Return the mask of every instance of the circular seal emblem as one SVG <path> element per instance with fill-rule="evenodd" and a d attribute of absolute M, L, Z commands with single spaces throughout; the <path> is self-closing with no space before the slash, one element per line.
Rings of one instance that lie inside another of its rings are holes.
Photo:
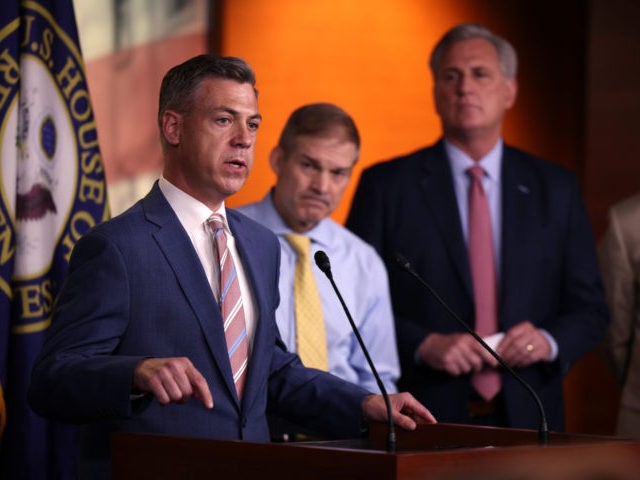
<path fill-rule="evenodd" d="M 12 292 L 15 312 L 19 312 L 19 321 L 12 326 L 12 331 L 30 332 L 46 328 L 57 289 L 65 274 L 71 249 L 80 236 L 106 216 L 106 198 L 102 160 L 99 152 L 96 129 L 87 88 L 81 55 L 75 40 L 75 27 L 71 35 L 60 26 L 43 6 L 33 2 L 24 2 L 20 28 L 17 20 L 3 30 L 2 44 L 15 45 L 15 49 L 2 50 L 0 61 L 5 67 L 0 83 L 0 91 L 8 92 L 0 98 L 0 117 L 2 121 L 0 135 L 1 173 L 0 251 L 12 251 Z M 1 243 L 10 237 L 2 232 L 8 229 L 14 235 L 11 245 Z M 8 258 L 0 257 L 0 262 L 9 262 Z"/>

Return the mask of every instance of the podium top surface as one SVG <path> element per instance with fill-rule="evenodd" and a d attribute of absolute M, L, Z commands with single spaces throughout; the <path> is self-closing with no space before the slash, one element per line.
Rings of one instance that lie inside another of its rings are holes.
<path fill-rule="evenodd" d="M 445 424 L 425 425 L 412 432 L 397 431 L 398 452 L 390 453 L 385 450 L 386 424 L 372 425 L 369 439 L 361 439 L 321 442 L 283 443 L 259 443 L 203 439 L 120 432 L 112 436 L 112 478 L 120 480 L 147 478 L 198 478 L 238 476 L 242 478 L 343 479 L 356 480 L 397 479 L 464 480 L 587 480 L 603 478 L 610 480 L 637 480 L 640 476 L 640 442 L 613 437 L 552 433 L 546 446 L 537 445 L 537 431 Z"/>

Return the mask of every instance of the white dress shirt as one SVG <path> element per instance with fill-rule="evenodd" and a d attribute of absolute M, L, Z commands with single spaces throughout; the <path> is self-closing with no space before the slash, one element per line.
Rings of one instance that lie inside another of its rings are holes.
<path fill-rule="evenodd" d="M 255 316 L 256 308 L 254 297 L 242 262 L 235 244 L 235 240 L 227 222 L 224 203 L 214 212 L 201 202 L 192 197 L 172 184 L 165 177 L 160 177 L 159 182 L 160 189 L 178 218 L 189 237 L 200 260 L 215 298 L 218 299 L 220 271 L 213 238 L 207 225 L 207 221 L 213 213 L 219 213 L 224 218 L 224 227 L 227 238 L 227 246 L 232 256 L 235 266 L 242 297 L 249 351 L 251 351 L 254 337 L 256 320 Z"/>

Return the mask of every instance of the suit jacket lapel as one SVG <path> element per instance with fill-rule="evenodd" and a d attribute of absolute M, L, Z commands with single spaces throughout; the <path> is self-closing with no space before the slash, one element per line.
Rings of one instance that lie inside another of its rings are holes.
<path fill-rule="evenodd" d="M 528 270 L 529 262 L 523 261 L 528 258 L 529 244 L 536 241 L 532 231 L 532 223 L 535 217 L 533 210 L 535 197 L 535 182 L 524 165 L 519 160 L 512 150 L 505 145 L 502 166 L 502 232 L 500 293 L 501 299 L 501 311 L 509 311 L 504 299 L 511 298 L 521 298 L 522 294 L 514 293 L 529 291 L 528 280 L 534 273 Z M 509 295 L 506 290 L 516 291 Z"/>
<path fill-rule="evenodd" d="M 452 262 L 468 294 L 472 296 L 472 288 L 470 272 L 467 257 L 467 251 L 460 223 L 460 216 L 454 189 L 451 171 L 442 140 L 428 152 L 423 165 L 424 174 L 422 178 L 421 185 L 424 197 L 447 247 Z"/>
<path fill-rule="evenodd" d="M 229 362 L 222 319 L 217 302 L 213 295 L 201 263 L 189 238 L 177 217 L 162 194 L 156 183 L 148 196 L 143 200 L 145 212 L 148 220 L 160 227 L 154 236 L 167 261 L 171 266 L 180 285 L 181 292 L 186 298 L 199 322 L 207 344 L 210 350 L 231 397 L 237 398 Z"/>

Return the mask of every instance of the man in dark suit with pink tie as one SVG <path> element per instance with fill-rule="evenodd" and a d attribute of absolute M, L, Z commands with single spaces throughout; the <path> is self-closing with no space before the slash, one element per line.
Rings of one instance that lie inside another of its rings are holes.
<path fill-rule="evenodd" d="M 550 429 L 564 430 L 563 378 L 571 366 L 601 339 L 608 320 L 591 229 L 576 177 L 565 169 L 502 143 L 503 114 L 515 103 L 517 55 L 510 43 L 477 24 L 462 24 L 448 31 L 436 46 L 429 61 L 434 80 L 434 98 L 444 137 L 434 145 L 371 167 L 363 172 L 346 226 L 375 247 L 388 264 L 402 372 L 399 386 L 428 404 L 440 421 L 536 429 L 540 420 L 536 405 L 526 390 L 498 366 L 498 362 L 445 311 L 417 280 L 396 266 L 394 258 L 399 252 L 462 319 L 471 325 L 538 394 L 546 410 Z"/>

